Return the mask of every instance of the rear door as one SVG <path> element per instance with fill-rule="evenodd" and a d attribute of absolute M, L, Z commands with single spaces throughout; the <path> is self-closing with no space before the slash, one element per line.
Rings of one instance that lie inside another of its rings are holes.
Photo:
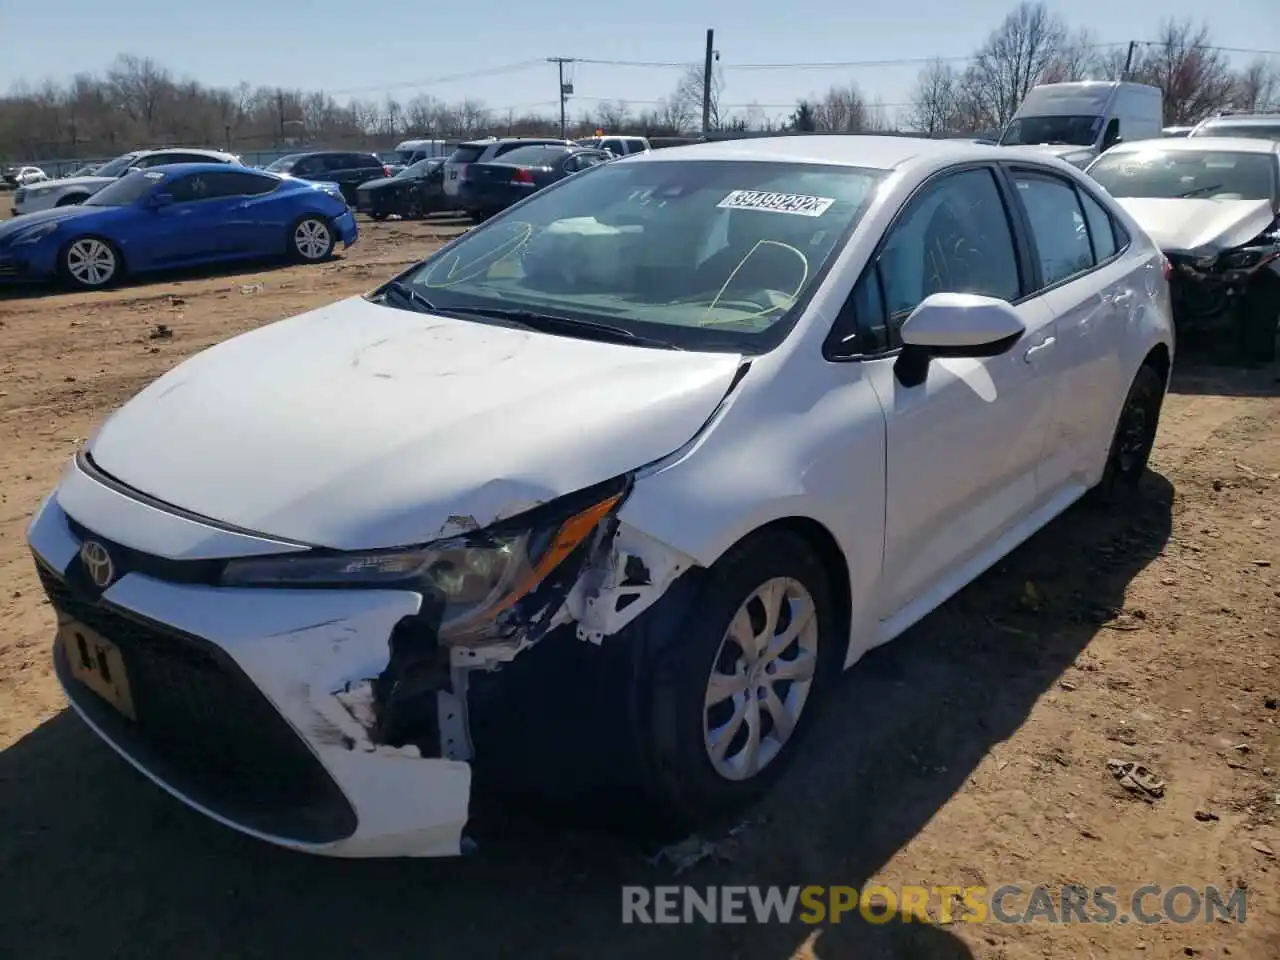
<path fill-rule="evenodd" d="M 1118 409 L 1128 386 L 1117 336 L 1147 300 L 1147 267 L 1134 252 L 1127 236 L 1098 201 L 1072 181 L 1044 168 L 1010 165 L 1006 168 L 1024 213 L 1041 297 L 1056 317 L 1056 347 L 1044 358 L 1054 377 L 1054 395 L 1044 454 L 1039 470 L 1039 485 L 1045 500 L 1083 491 L 1109 446 Z"/>

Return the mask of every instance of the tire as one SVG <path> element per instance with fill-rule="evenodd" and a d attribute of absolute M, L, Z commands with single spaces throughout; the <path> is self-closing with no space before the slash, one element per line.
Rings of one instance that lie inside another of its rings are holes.
<path fill-rule="evenodd" d="M 95 290 L 106 289 L 118 282 L 124 272 L 124 262 L 118 249 L 110 242 L 100 237 L 84 236 L 75 238 L 65 245 L 59 254 L 59 271 L 64 282 L 75 290 Z"/>
<path fill-rule="evenodd" d="M 81 194 L 73 194 L 61 198 L 55 203 L 55 207 L 62 207 L 83 204 L 86 199 L 88 199 L 87 195 Z"/>
<path fill-rule="evenodd" d="M 1130 497 L 1135 493 L 1146 470 L 1157 432 L 1165 385 L 1159 373 L 1150 364 L 1144 364 L 1135 376 L 1119 414 L 1102 479 L 1090 493 L 1097 504 L 1110 506 Z"/>
<path fill-rule="evenodd" d="M 761 796 L 784 771 L 821 695 L 840 668 L 845 645 L 836 628 L 828 575 L 817 555 L 801 537 L 784 529 L 762 531 L 736 546 L 710 570 L 681 635 L 658 650 L 645 650 L 647 687 L 639 693 L 643 716 L 648 718 L 642 738 L 648 793 L 656 803 L 655 819 L 666 826 L 687 829 L 729 813 Z M 774 651 L 775 659 L 758 661 L 749 667 L 731 633 L 738 627 L 768 628 L 757 599 L 771 588 L 786 591 L 774 596 L 790 598 L 777 622 L 785 636 L 789 611 L 802 612 L 806 595 L 813 608 L 795 643 Z M 743 689 L 710 707 L 706 706 L 714 671 L 723 677 L 722 691 Z M 754 774 L 746 766 L 752 715 L 761 741 Z M 790 734 L 786 736 L 773 718 L 779 705 L 792 705 Z M 777 663 L 798 678 L 780 680 Z M 747 717 L 735 731 L 727 726 L 741 714 Z M 804 688 L 806 669 L 811 678 Z"/>
<path fill-rule="evenodd" d="M 333 253 L 337 240 L 332 223 L 326 218 L 319 216 L 305 216 L 296 221 L 290 229 L 288 240 L 288 248 L 291 258 L 299 262 L 309 263 L 320 262 L 329 258 Z"/>
<path fill-rule="evenodd" d="M 380 222 L 387 220 L 387 214 L 383 213 L 371 213 L 370 218 L 375 221 Z"/>

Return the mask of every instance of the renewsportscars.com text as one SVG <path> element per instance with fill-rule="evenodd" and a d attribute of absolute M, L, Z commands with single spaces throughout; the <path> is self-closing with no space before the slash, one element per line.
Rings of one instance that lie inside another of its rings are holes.
<path fill-rule="evenodd" d="M 1226 889 L 1210 886 L 1145 884 L 1123 893 L 1113 886 L 1029 886 L 1009 884 L 991 888 L 983 886 L 866 886 L 728 886 L 695 888 L 690 886 L 622 887 L 622 922 L 627 924 L 756 923 L 836 923 L 856 917 L 867 922 L 972 923 L 1024 924 L 1038 922 L 1054 924 L 1090 923 L 1111 924 L 1206 923 L 1218 920 L 1243 923 L 1246 919 L 1246 889 L 1238 887 Z"/>

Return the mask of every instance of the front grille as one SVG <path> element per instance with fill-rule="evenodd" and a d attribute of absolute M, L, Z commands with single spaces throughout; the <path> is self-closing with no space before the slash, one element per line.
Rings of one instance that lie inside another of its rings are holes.
<path fill-rule="evenodd" d="M 138 721 L 133 723 L 88 689 L 69 677 L 66 663 L 56 663 L 72 697 L 108 737 L 156 777 L 228 821 L 268 834 L 307 843 L 328 843 L 350 836 L 356 828 L 355 811 L 312 752 L 230 657 L 211 643 L 83 596 L 42 564 L 36 563 L 43 586 L 55 609 L 95 630 L 121 649 Z"/>

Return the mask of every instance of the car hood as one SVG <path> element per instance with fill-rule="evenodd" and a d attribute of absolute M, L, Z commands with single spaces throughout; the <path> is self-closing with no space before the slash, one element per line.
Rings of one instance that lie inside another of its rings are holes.
<path fill-rule="evenodd" d="M 363 182 L 359 184 L 358 190 L 376 190 L 391 185 L 411 182 L 402 178 L 390 177 L 384 177 Z"/>
<path fill-rule="evenodd" d="M 374 548 L 426 542 L 491 523 L 661 458 L 689 441 L 711 416 L 731 384 L 742 359 L 738 355 L 665 350 L 587 341 L 388 308 L 357 297 L 238 336 L 191 358 L 147 387 L 105 422 L 88 449 L 96 467 L 142 493 L 195 514 L 278 538 L 340 549 Z"/>
<path fill-rule="evenodd" d="M 1216 252 L 1230 249 L 1248 242 L 1264 231 L 1275 218 L 1271 205 L 1267 200 L 1229 200 L 1142 198 L 1117 198 L 1117 202 L 1130 214 L 1162 250 L 1176 252 Z"/>
<path fill-rule="evenodd" d="M 107 211 L 121 209 L 114 207 L 88 207 L 81 205 L 75 205 L 52 208 L 20 215 L 5 221 L 0 221 L 0 242 L 9 237 L 40 223 L 56 222 L 101 214 Z"/>
<path fill-rule="evenodd" d="M 29 188 L 29 190 L 46 188 L 81 187 L 94 191 L 114 182 L 115 178 L 109 177 L 83 176 L 43 181 Z"/>

